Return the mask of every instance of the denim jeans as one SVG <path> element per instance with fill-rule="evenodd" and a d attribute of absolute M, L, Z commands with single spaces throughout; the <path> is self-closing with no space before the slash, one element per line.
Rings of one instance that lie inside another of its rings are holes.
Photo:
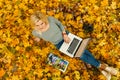
<path fill-rule="evenodd" d="M 91 53 L 86 49 L 80 57 L 81 60 L 96 67 L 98 68 L 100 66 L 100 62 L 97 60 L 96 60 L 92 54 L 93 53 Z"/>

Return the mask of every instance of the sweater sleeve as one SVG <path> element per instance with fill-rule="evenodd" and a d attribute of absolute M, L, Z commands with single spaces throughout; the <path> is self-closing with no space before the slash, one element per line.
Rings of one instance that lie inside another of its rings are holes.
<path fill-rule="evenodd" d="M 60 29 L 62 31 L 66 30 L 65 29 L 61 22 L 57 19 L 53 17 L 51 17 L 55 23 Z"/>
<path fill-rule="evenodd" d="M 39 34 L 36 30 L 33 30 L 32 33 L 32 35 L 36 37 L 41 38 L 40 32 Z"/>

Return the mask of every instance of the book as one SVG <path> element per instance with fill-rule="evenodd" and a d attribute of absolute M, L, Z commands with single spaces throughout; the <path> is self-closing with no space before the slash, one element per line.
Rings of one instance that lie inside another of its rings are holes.
<path fill-rule="evenodd" d="M 58 69 L 63 72 L 65 72 L 68 66 L 69 62 L 68 61 L 63 59 L 52 53 L 51 52 L 48 56 L 47 60 L 47 64 L 51 65 L 52 66 L 57 69 Z"/>

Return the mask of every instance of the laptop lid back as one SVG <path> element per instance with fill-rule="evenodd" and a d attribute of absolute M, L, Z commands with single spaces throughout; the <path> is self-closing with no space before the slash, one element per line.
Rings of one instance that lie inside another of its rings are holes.
<path fill-rule="evenodd" d="M 92 38 L 85 38 L 87 39 L 83 39 L 83 40 L 76 53 L 74 57 L 80 57 L 85 49 L 86 49 L 86 47 L 91 39 Z"/>

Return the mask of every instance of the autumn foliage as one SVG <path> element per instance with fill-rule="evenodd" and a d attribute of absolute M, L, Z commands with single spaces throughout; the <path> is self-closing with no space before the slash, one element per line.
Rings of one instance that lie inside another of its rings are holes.
<path fill-rule="evenodd" d="M 55 47 L 55 46 L 48 42 L 42 41 L 38 43 L 34 42 L 33 39 L 34 38 L 32 34 L 31 33 L 33 28 L 34 27 L 30 25 L 30 16 L 34 11 L 39 10 L 47 15 L 56 17 L 58 19 L 66 26 L 69 31 L 83 38 L 89 37 L 93 38 L 88 46 L 88 48 L 93 54 L 97 59 L 110 65 L 111 66 L 116 67 L 120 72 L 120 1 L 118 0 L 0 0 L 0 80 L 105 80 L 105 77 L 101 74 L 99 70 L 93 67 L 90 69 L 87 68 L 81 60 L 75 58 L 71 58 L 59 52 Z M 66 72 L 64 73 L 46 64 L 46 59 L 49 52 L 52 52 L 60 57 L 69 61 L 70 63 Z M 88 22 L 88 23 L 93 25 L 94 29 L 92 32 L 87 32 L 83 28 L 83 24 L 84 22 Z M 112 80 L 120 80 L 120 74 L 116 75 L 118 76 L 112 76 Z"/>

